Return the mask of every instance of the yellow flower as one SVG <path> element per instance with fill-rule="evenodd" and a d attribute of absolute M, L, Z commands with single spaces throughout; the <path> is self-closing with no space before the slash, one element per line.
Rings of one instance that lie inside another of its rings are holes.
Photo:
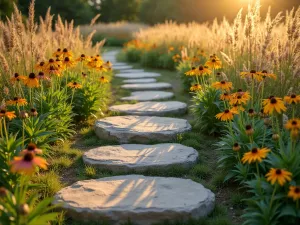
<path fill-rule="evenodd" d="M 40 87 L 39 86 L 39 81 L 34 73 L 30 73 L 28 77 L 27 77 L 25 81 L 24 79 L 24 84 L 30 88 Z"/>
<path fill-rule="evenodd" d="M 204 51 L 204 50 L 197 48 L 197 55 L 205 57 L 206 55 Z"/>
<path fill-rule="evenodd" d="M 290 119 L 290 121 L 289 119 L 285 125 L 285 127 L 287 130 L 300 129 L 300 119 Z"/>
<path fill-rule="evenodd" d="M 56 69 L 60 69 L 61 65 L 61 62 L 59 61 L 55 61 L 55 60 L 51 58 L 52 59 L 49 59 L 48 63 L 44 66 L 43 71 L 45 72 L 50 69 L 50 66 L 53 70 Z"/>
<path fill-rule="evenodd" d="M 212 84 L 212 88 L 213 86 L 214 88 L 222 90 L 229 91 L 232 89 L 232 82 L 228 82 L 223 80 L 224 81 L 218 82 L 216 82 Z"/>
<path fill-rule="evenodd" d="M 264 79 L 267 78 L 271 78 L 275 80 L 277 79 L 276 75 L 271 73 L 269 73 L 265 70 L 263 70 L 263 71 L 256 73 Z"/>
<path fill-rule="evenodd" d="M 270 152 L 270 149 L 264 148 L 258 149 L 260 148 L 252 148 L 252 150 L 244 154 L 243 159 L 242 157 L 242 161 L 244 164 L 246 163 L 250 164 L 254 162 L 261 162 L 262 160 L 263 159 L 267 157 L 268 152 Z"/>
<path fill-rule="evenodd" d="M 245 111 L 245 109 L 242 105 L 238 104 L 233 104 L 232 106 L 232 110 L 234 110 L 238 112 L 243 111 Z"/>
<path fill-rule="evenodd" d="M 248 72 L 241 72 L 240 75 L 242 78 L 247 78 L 247 77 L 252 79 L 256 79 L 258 81 L 262 81 L 263 79 L 263 78 L 260 74 L 255 71 L 257 70 L 252 70 Z"/>
<path fill-rule="evenodd" d="M 75 60 L 78 62 L 89 62 L 90 61 L 90 57 L 86 56 L 85 54 L 81 54 L 81 56 Z"/>
<path fill-rule="evenodd" d="M 284 101 L 289 104 L 296 104 L 300 103 L 300 95 L 291 94 L 290 96 L 286 96 L 284 97 Z"/>
<path fill-rule="evenodd" d="M 69 49 L 64 48 L 62 53 L 62 57 L 64 58 L 67 57 L 72 58 L 73 57 L 73 53 L 70 51 L 67 50 Z"/>
<path fill-rule="evenodd" d="M 192 69 L 186 72 L 185 71 L 185 75 L 190 76 L 194 76 L 195 74 L 195 69 L 197 68 L 193 67 L 192 68 Z"/>
<path fill-rule="evenodd" d="M 230 109 L 226 109 L 226 110 L 223 111 L 225 112 L 218 113 L 216 116 L 216 118 L 221 120 L 222 121 L 228 121 L 233 119 L 234 115 L 234 114 L 238 114 L 239 113 L 235 110 Z"/>
<path fill-rule="evenodd" d="M 169 52 L 174 51 L 174 47 L 172 46 L 171 45 L 168 49 Z"/>
<path fill-rule="evenodd" d="M 21 98 L 17 97 L 13 97 L 15 98 L 11 100 L 9 100 L 5 103 L 8 105 L 15 105 L 22 106 L 27 105 L 27 103 L 26 99 Z"/>
<path fill-rule="evenodd" d="M 65 57 L 63 62 L 63 66 L 66 68 L 70 68 L 75 66 L 76 65 L 75 61 L 71 60 L 71 58 L 67 57 Z"/>
<path fill-rule="evenodd" d="M 52 54 L 52 56 L 57 58 L 61 57 L 63 53 L 61 49 L 59 48 L 58 47 L 57 51 Z"/>
<path fill-rule="evenodd" d="M 198 91 L 202 89 L 201 85 L 199 84 L 195 84 L 190 87 L 190 91 Z"/>
<path fill-rule="evenodd" d="M 200 60 L 198 57 L 194 56 L 193 56 L 191 60 L 193 63 L 199 62 Z"/>
<path fill-rule="evenodd" d="M 283 169 L 279 169 L 271 168 L 269 172 L 266 174 L 267 180 L 268 181 L 273 185 L 277 182 L 278 182 L 280 186 L 283 186 L 287 181 L 291 181 L 292 173 L 288 171 Z"/>
<path fill-rule="evenodd" d="M 195 69 L 195 75 L 200 76 L 204 75 L 208 75 L 211 74 L 212 71 L 205 67 L 201 65 L 199 67 Z"/>
<path fill-rule="evenodd" d="M 240 105 L 241 104 L 245 104 L 249 101 L 250 97 L 250 96 L 249 92 L 238 91 L 238 92 L 232 94 L 230 101 L 231 106 L 232 105 L 236 104 Z"/>
<path fill-rule="evenodd" d="M 66 85 L 69 87 L 75 89 L 81 89 L 82 87 L 82 85 L 76 82 L 71 82 Z"/>
<path fill-rule="evenodd" d="M 108 71 L 108 69 L 101 65 L 102 66 L 96 67 L 94 67 L 97 71 L 106 72 Z"/>
<path fill-rule="evenodd" d="M 104 62 L 100 59 L 96 57 L 93 57 L 91 61 L 89 61 L 87 65 L 92 68 L 96 68 L 101 66 L 103 63 Z"/>
<path fill-rule="evenodd" d="M 44 61 L 41 62 L 35 65 L 35 69 L 39 71 L 43 71 L 46 65 Z"/>
<path fill-rule="evenodd" d="M 14 119 L 15 117 L 16 119 L 15 111 L 10 111 L 12 112 L 5 110 L 7 109 L 3 108 L 0 110 L 0 117 L 5 117 L 9 119 L 10 120 Z"/>
<path fill-rule="evenodd" d="M 270 98 L 266 99 L 263 101 L 264 109 L 264 113 L 267 114 L 272 114 L 274 110 L 279 114 L 285 111 L 286 111 L 287 108 L 285 107 L 283 102 L 281 98 L 279 98 L 271 96 Z"/>
<path fill-rule="evenodd" d="M 9 79 L 11 80 L 10 81 L 14 84 L 15 82 L 24 81 L 26 78 L 26 76 L 19 75 L 18 73 L 15 73 L 13 77 Z"/>
<path fill-rule="evenodd" d="M 293 198 L 294 201 L 296 201 L 300 199 L 300 187 L 298 186 L 290 186 L 289 188 L 288 197 Z"/>
<path fill-rule="evenodd" d="M 102 83 L 108 83 L 109 82 L 108 79 L 107 79 L 103 76 L 101 76 L 100 79 L 100 83 L 104 84 Z"/>
<path fill-rule="evenodd" d="M 220 100 L 227 101 L 229 101 L 231 99 L 231 95 L 229 93 L 225 92 L 220 95 Z"/>
<path fill-rule="evenodd" d="M 210 56 L 210 60 L 205 63 L 205 66 L 207 66 L 212 69 L 218 69 L 222 67 L 222 62 L 220 60 L 217 56 L 213 55 L 214 56 Z"/>

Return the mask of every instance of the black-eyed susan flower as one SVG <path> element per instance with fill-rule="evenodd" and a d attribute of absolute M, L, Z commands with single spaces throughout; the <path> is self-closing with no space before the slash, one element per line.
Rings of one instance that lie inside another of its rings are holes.
<path fill-rule="evenodd" d="M 77 62 L 89 62 L 90 61 L 90 57 L 86 56 L 85 54 L 81 54 L 79 58 L 76 59 Z"/>
<path fill-rule="evenodd" d="M 287 108 L 285 107 L 283 102 L 281 98 L 279 98 L 271 96 L 270 98 L 266 99 L 263 100 L 264 109 L 264 113 L 267 114 L 271 115 L 274 111 L 274 110 L 279 114 L 285 111 L 286 111 Z"/>
<path fill-rule="evenodd" d="M 38 71 L 43 71 L 46 65 L 47 64 L 43 61 L 40 62 L 35 65 L 35 69 Z"/>
<path fill-rule="evenodd" d="M 192 69 L 186 72 L 185 71 L 185 75 L 190 76 L 194 76 L 195 74 L 195 69 L 197 68 L 193 67 L 192 68 Z"/>
<path fill-rule="evenodd" d="M 3 107 L 0 111 L 0 118 L 8 118 L 10 120 L 14 119 L 15 117 L 16 119 L 15 111 L 8 111 L 4 108 Z"/>
<path fill-rule="evenodd" d="M 15 97 L 11 100 L 9 100 L 5 103 L 8 105 L 13 105 L 22 106 L 27 105 L 27 100 L 23 98 L 17 97 Z"/>
<path fill-rule="evenodd" d="M 41 80 L 50 80 L 50 77 L 45 75 L 45 73 L 41 71 L 40 71 L 37 76 L 38 79 Z"/>
<path fill-rule="evenodd" d="M 214 56 L 210 56 L 210 60 L 208 60 L 205 64 L 205 66 L 207 66 L 212 69 L 218 69 L 222 67 L 222 63 L 221 61 L 217 56 L 213 55 Z"/>
<path fill-rule="evenodd" d="M 232 106 L 232 108 L 230 109 L 237 111 L 238 112 L 243 111 L 241 112 L 245 111 L 245 108 L 240 104 L 234 104 L 230 106 Z"/>
<path fill-rule="evenodd" d="M 288 197 L 293 199 L 294 201 L 298 201 L 300 198 L 300 186 L 290 186 L 289 188 Z"/>
<path fill-rule="evenodd" d="M 48 62 L 44 68 L 43 72 L 44 70 L 44 73 L 46 69 L 47 71 L 51 66 L 52 68 L 53 69 L 59 69 L 61 65 L 61 61 L 59 61 L 61 60 L 57 61 L 51 58 Z"/>
<path fill-rule="evenodd" d="M 270 78 L 276 80 L 277 78 L 278 77 L 274 74 L 270 73 L 269 74 L 267 70 L 263 70 L 263 71 L 257 73 L 257 75 L 261 76 L 263 79 L 268 78 Z"/>
<path fill-rule="evenodd" d="M 286 170 L 282 169 L 271 168 L 269 172 L 266 174 L 267 180 L 268 181 L 273 185 L 276 183 L 277 183 L 281 186 L 283 186 L 286 182 L 291 181 L 292 173 Z"/>
<path fill-rule="evenodd" d="M 234 152 L 235 151 L 239 151 L 241 148 L 239 144 L 240 143 L 235 142 L 237 143 L 234 143 L 232 148 Z"/>
<path fill-rule="evenodd" d="M 73 89 L 81 89 L 82 87 L 82 85 L 76 82 L 71 82 L 67 84 L 67 86 Z"/>
<path fill-rule="evenodd" d="M 28 174 L 32 174 L 34 173 L 36 168 L 38 167 L 46 170 L 48 165 L 45 159 L 41 157 L 37 156 L 32 152 L 28 152 L 22 156 L 13 157 L 15 158 L 10 162 L 11 168 L 11 172 L 15 173 Z"/>
<path fill-rule="evenodd" d="M 200 61 L 200 60 L 197 56 L 193 56 L 191 59 L 192 62 L 195 63 Z M 179 57 L 180 59 L 180 56 Z"/>
<path fill-rule="evenodd" d="M 230 104 L 232 105 L 236 104 L 240 105 L 242 104 L 246 104 L 249 100 L 251 98 L 249 92 L 237 91 L 239 92 L 234 93 L 231 95 Z"/>
<path fill-rule="evenodd" d="M 61 76 L 61 74 L 62 70 L 60 69 L 58 68 L 60 67 L 51 66 L 49 67 L 46 69 L 45 68 L 45 73 L 49 75 L 55 75 L 59 77 Z"/>
<path fill-rule="evenodd" d="M 103 76 L 101 76 L 100 79 L 100 83 L 105 84 L 103 83 L 108 83 L 109 82 L 108 79 L 107 79 Z"/>
<path fill-rule="evenodd" d="M 40 86 L 39 84 L 39 80 L 38 80 L 36 75 L 34 73 L 30 73 L 28 77 L 24 80 L 24 83 L 27 87 L 32 88 L 36 88 Z"/>
<path fill-rule="evenodd" d="M 232 120 L 235 114 L 238 114 L 238 112 L 234 110 L 230 109 L 225 109 L 223 112 L 219 113 L 215 116 L 216 118 L 222 121 L 228 121 Z"/>
<path fill-rule="evenodd" d="M 168 52 L 174 51 L 174 47 L 172 46 L 171 45 L 168 49 Z"/>
<path fill-rule="evenodd" d="M 98 67 L 93 67 L 98 71 L 102 72 L 106 72 L 109 70 L 104 66 L 102 65 Z"/>
<path fill-rule="evenodd" d="M 15 73 L 13 77 L 10 78 L 10 80 L 13 84 L 20 81 L 24 81 L 26 78 L 26 76 L 20 75 L 17 73 Z"/>
<path fill-rule="evenodd" d="M 103 62 L 102 60 L 97 58 L 93 57 L 93 59 L 86 64 L 91 68 L 96 68 L 102 66 Z"/>
<path fill-rule="evenodd" d="M 81 74 L 83 78 L 86 78 L 87 76 L 87 74 L 83 72 Z"/>
<path fill-rule="evenodd" d="M 256 70 L 249 70 L 251 71 L 240 72 L 240 76 L 243 78 L 247 78 L 256 79 L 258 81 L 262 81 L 263 79 L 257 72 Z"/>
<path fill-rule="evenodd" d="M 52 55 L 54 56 L 52 57 L 61 57 L 63 53 L 61 49 L 62 48 L 58 48 Z"/>
<path fill-rule="evenodd" d="M 212 86 L 213 87 L 216 89 L 222 90 L 229 91 L 232 89 L 232 82 L 228 82 L 223 80 L 223 81 L 213 83 Z"/>
<path fill-rule="evenodd" d="M 62 52 L 62 57 L 65 58 L 67 57 L 72 58 L 73 57 L 73 53 L 66 48 L 64 48 Z"/>
<path fill-rule="evenodd" d="M 201 65 L 195 69 L 195 75 L 200 76 L 206 75 L 210 75 L 212 71 L 207 68 L 207 67 Z"/>
<path fill-rule="evenodd" d="M 284 97 L 284 101 L 289 104 L 299 104 L 300 102 L 300 95 L 291 94 L 290 96 L 286 96 Z"/>
<path fill-rule="evenodd" d="M 290 121 L 289 119 L 285 125 L 285 127 L 287 130 L 300 129 L 300 119 L 290 119 Z"/>
<path fill-rule="evenodd" d="M 242 161 L 245 165 L 245 163 L 252 164 L 250 163 L 260 162 L 265 158 L 267 157 L 268 152 L 270 152 L 270 149 L 266 148 L 252 148 L 251 151 L 245 153 L 242 159 Z"/>
<path fill-rule="evenodd" d="M 37 145 L 33 143 L 29 143 L 27 146 L 27 148 L 21 151 L 21 155 L 24 155 L 30 152 L 35 154 L 36 156 L 36 154 L 40 155 L 44 152 L 36 146 Z"/>
<path fill-rule="evenodd" d="M 103 65 L 107 68 L 110 68 L 114 65 L 109 61 L 108 61 Z"/>
<path fill-rule="evenodd" d="M 225 92 L 220 95 L 220 100 L 227 101 L 229 101 L 231 99 L 231 95 L 229 93 Z"/>
<path fill-rule="evenodd" d="M 194 84 L 190 87 L 190 91 L 198 91 L 202 89 L 201 85 L 199 84 Z"/>
<path fill-rule="evenodd" d="M 197 54 L 198 56 L 202 56 L 205 57 L 206 55 L 204 50 L 203 49 L 199 49 L 198 47 L 196 55 Z"/>
<path fill-rule="evenodd" d="M 74 61 L 69 57 L 65 57 L 62 63 L 63 63 L 63 67 L 66 68 L 70 68 L 75 66 L 76 65 L 75 61 Z"/>

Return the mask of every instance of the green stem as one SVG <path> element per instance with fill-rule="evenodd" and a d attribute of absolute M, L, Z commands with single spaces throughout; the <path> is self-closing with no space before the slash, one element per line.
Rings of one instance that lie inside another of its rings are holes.
<path fill-rule="evenodd" d="M 272 194 L 270 204 L 270 210 L 271 210 L 274 199 L 275 194 L 276 192 L 277 186 L 276 184 Z"/>

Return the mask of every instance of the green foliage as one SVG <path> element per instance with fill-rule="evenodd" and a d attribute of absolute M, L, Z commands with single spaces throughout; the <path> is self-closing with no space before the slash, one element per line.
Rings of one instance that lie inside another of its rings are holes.
<path fill-rule="evenodd" d="M 190 70 L 191 70 L 191 66 L 189 62 L 187 61 L 181 61 L 177 67 L 176 66 L 177 71 L 179 71 L 180 78 L 182 82 L 184 89 L 185 90 L 188 92 L 191 86 L 194 81 L 192 76 L 186 76 L 185 73 L 186 72 Z"/>
<path fill-rule="evenodd" d="M 13 10 L 13 2 L 15 1 L 11 0 L 1 0 L 0 3 L 0 20 L 4 19 L 7 15 L 9 17 Z"/>
<path fill-rule="evenodd" d="M 159 59 L 160 55 L 159 51 L 157 49 L 153 49 L 153 50 L 146 51 L 142 53 L 141 59 L 140 61 L 142 66 L 147 67 L 154 68 L 158 68 L 160 67 L 160 63 Z"/>
<path fill-rule="evenodd" d="M 129 62 L 139 62 L 141 58 L 142 52 L 142 50 L 132 47 L 128 47 L 130 48 L 126 48 L 125 53 L 125 60 Z"/>
<path fill-rule="evenodd" d="M 220 133 L 224 127 L 224 123 L 220 122 L 215 116 L 217 114 L 223 111 L 224 107 L 223 103 L 220 99 L 220 96 L 221 92 L 211 87 L 207 87 L 206 86 L 205 91 L 200 91 L 196 93 L 197 94 L 193 96 L 193 99 L 192 112 L 195 117 L 196 122 L 196 126 L 204 133 L 209 134 L 220 134 Z"/>

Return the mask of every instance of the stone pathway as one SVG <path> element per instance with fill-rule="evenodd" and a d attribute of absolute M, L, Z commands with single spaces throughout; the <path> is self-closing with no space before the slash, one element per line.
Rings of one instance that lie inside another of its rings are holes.
<path fill-rule="evenodd" d="M 157 82 L 155 78 L 161 74 L 134 69 L 125 63 L 118 63 L 116 59 L 117 51 L 112 51 L 103 55 L 104 59 L 112 61 L 114 69 L 120 70 L 116 77 L 125 78 L 124 83 L 121 88 L 140 91 L 131 92 L 131 96 L 120 98 L 124 101 L 136 100 L 140 103 L 115 105 L 110 107 L 111 111 L 123 113 L 125 116 L 106 117 L 95 122 L 95 133 L 101 139 L 118 141 L 121 145 L 103 146 L 89 150 L 84 153 L 83 159 L 86 164 L 119 172 L 128 172 L 135 171 L 141 172 L 154 168 L 164 170 L 174 166 L 192 167 L 197 161 L 198 153 L 195 149 L 175 143 L 162 143 L 176 141 L 178 135 L 191 130 L 191 126 L 186 119 L 167 117 L 158 117 L 166 114 L 182 114 L 186 112 L 187 104 L 176 101 L 166 101 L 158 102 L 158 100 L 168 99 L 174 96 L 173 92 L 155 91 L 157 89 L 173 88 L 170 84 Z M 78 220 L 93 221 L 109 220 L 112 224 L 122 224 L 130 220 L 133 224 L 142 225 L 148 225 L 165 220 L 172 220 L 205 217 L 214 210 L 215 195 L 200 184 L 188 179 L 164 177 L 151 177 L 139 175 L 128 175 L 103 178 L 95 180 L 83 180 L 64 188 L 56 194 L 55 200 L 69 215 Z M 150 142 L 159 142 L 162 144 L 149 145 Z M 142 144 L 123 144 L 125 143 L 144 143 Z"/>

